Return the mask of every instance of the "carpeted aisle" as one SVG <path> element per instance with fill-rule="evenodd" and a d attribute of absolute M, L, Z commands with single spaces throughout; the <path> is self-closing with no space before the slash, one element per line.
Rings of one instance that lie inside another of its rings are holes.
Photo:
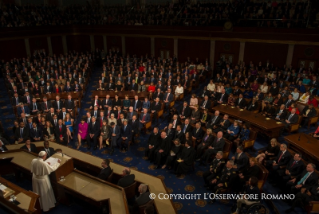
<path fill-rule="evenodd" d="M 203 193 L 207 193 L 207 190 L 203 187 L 204 183 L 202 177 L 203 172 L 207 171 L 209 166 L 200 166 L 196 162 L 195 171 L 190 172 L 181 179 L 177 179 L 173 173 L 168 170 L 156 169 L 147 161 L 143 159 L 145 149 L 147 145 L 148 136 L 149 134 L 142 133 L 140 136 L 140 142 L 136 145 L 132 145 L 127 153 L 122 153 L 117 150 L 115 152 L 112 156 L 107 153 L 109 153 L 108 149 L 100 150 L 93 150 L 93 147 L 89 150 L 81 146 L 80 151 L 94 155 L 103 158 L 108 158 L 115 162 L 124 166 L 131 167 L 155 176 L 163 178 L 164 181 L 170 193 L 181 194 L 193 193 L 194 194 L 202 194 L 201 199 L 197 200 L 172 200 L 179 213 L 183 214 L 198 213 L 203 213 L 226 214 L 230 213 L 231 206 L 236 202 L 233 201 L 226 203 L 218 201 L 213 205 L 207 204 L 208 200 L 203 200 Z M 9 98 L 4 87 L 3 80 L 2 78 L 0 81 L 0 105 L 2 106 L 0 110 L 1 116 L 1 120 L 10 137 L 12 137 L 11 127 L 15 118 L 10 104 L 9 104 Z M 94 69 L 88 86 L 85 94 L 82 100 L 82 107 L 79 112 L 79 116 L 76 118 L 75 135 L 76 137 L 77 129 L 77 125 L 80 121 L 80 119 L 89 109 L 92 98 L 92 93 L 96 88 L 97 83 L 101 73 L 101 69 Z M 78 202 L 74 202 L 71 206 L 59 205 L 48 213 L 52 214 L 65 213 L 73 214 L 78 213 L 91 213 Z M 267 146 L 269 139 L 259 135 L 254 146 L 257 151 Z M 11 176 L 6 177 L 6 178 L 24 188 L 31 190 L 31 182 L 28 181 L 18 182 Z M 284 213 L 284 210 L 288 209 L 288 205 L 282 201 L 273 201 L 280 213 Z M 265 193 L 279 193 L 277 189 L 273 187 L 267 182 L 264 188 Z M 163 118 L 159 120 L 158 126 L 162 129 L 168 124 L 166 113 Z M 207 82 L 200 85 L 200 88 L 193 90 L 192 93 L 199 93 L 199 92 Z M 310 130 L 301 129 L 300 132 L 313 132 L 315 128 L 312 126 Z M 174 106 L 178 108 L 182 105 L 182 101 L 178 101 Z M 75 148 L 75 138 L 70 143 L 71 147 Z M 248 150 L 249 154 L 256 155 L 256 151 Z M 305 213 L 300 208 L 297 213 Z M 184 98 L 189 101 L 190 94 Z M 281 136 L 278 141 L 283 142 L 283 137 Z M 3 103 L 7 103 L 4 109 Z M 269 208 L 271 213 L 275 213 Z M 262 203 L 267 206 L 264 201 Z"/>

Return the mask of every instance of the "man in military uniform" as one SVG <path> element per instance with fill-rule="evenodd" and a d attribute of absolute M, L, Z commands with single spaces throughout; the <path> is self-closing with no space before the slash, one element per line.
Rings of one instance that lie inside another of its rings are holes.
<path fill-rule="evenodd" d="M 212 161 L 210 165 L 210 169 L 207 171 L 203 173 L 203 178 L 205 183 L 204 187 L 210 188 L 209 187 L 209 182 L 211 182 L 216 176 L 220 174 L 220 173 L 224 167 L 225 163 L 225 161 L 223 158 L 223 153 L 222 151 L 218 151 L 216 154 L 215 158 Z"/>
<path fill-rule="evenodd" d="M 236 176 L 236 172 L 235 169 L 233 169 L 234 162 L 232 160 L 228 160 L 230 161 L 227 161 L 226 165 L 219 175 L 216 176 L 209 184 L 209 189 L 212 190 L 213 193 L 217 193 L 222 189 L 228 188 L 230 185 L 230 183 L 234 176 Z M 215 199 L 213 199 L 208 203 L 213 204 L 215 201 Z"/>

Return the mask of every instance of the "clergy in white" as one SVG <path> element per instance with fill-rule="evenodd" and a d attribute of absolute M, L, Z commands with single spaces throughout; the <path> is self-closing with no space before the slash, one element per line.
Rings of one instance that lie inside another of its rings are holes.
<path fill-rule="evenodd" d="M 32 180 L 33 192 L 37 193 L 40 197 L 39 199 L 41 208 L 42 208 L 44 212 L 45 212 L 50 210 L 50 208 L 54 207 L 56 202 L 54 194 L 49 178 L 49 174 L 57 169 L 60 164 L 60 161 L 53 166 L 52 166 L 48 163 L 44 162 L 47 156 L 47 154 L 45 151 L 41 151 L 38 156 L 38 158 L 33 159 L 31 163 L 31 171 L 33 174 Z"/>

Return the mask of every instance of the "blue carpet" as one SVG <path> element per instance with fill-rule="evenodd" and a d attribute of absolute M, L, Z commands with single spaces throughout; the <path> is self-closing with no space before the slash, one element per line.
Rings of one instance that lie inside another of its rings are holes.
<path fill-rule="evenodd" d="M 208 204 L 208 200 L 203 200 L 203 193 L 207 193 L 206 189 L 203 187 L 204 183 L 202 177 L 202 173 L 208 170 L 208 166 L 200 166 L 196 162 L 195 171 L 190 172 L 182 179 L 177 179 L 173 173 L 168 170 L 164 170 L 160 169 L 154 170 L 147 160 L 143 160 L 144 150 L 146 149 L 148 137 L 149 134 L 142 133 L 140 136 L 140 142 L 136 145 L 131 146 L 129 151 L 126 153 L 121 153 L 117 151 L 111 156 L 107 154 L 102 154 L 102 150 L 87 150 L 87 148 L 81 147 L 80 150 L 102 158 L 108 158 L 119 164 L 129 167 L 132 167 L 140 171 L 159 177 L 162 177 L 170 193 L 188 194 L 186 193 L 202 194 L 201 200 L 172 200 L 179 213 L 183 214 L 198 213 L 203 213 L 226 214 L 230 213 L 231 206 L 236 202 L 231 200 L 227 205 L 219 201 L 212 205 Z M 6 103 L 6 108 L 0 108 L 1 120 L 8 135 L 12 138 L 13 136 L 11 129 L 15 117 L 13 113 L 12 107 L 9 103 L 9 98 L 6 92 L 3 79 L 0 79 L 0 105 L 3 106 L 2 103 Z M 77 136 L 77 126 L 80 121 L 80 118 L 85 114 L 91 103 L 92 93 L 96 88 L 99 77 L 101 73 L 101 69 L 94 69 L 89 84 L 82 100 L 81 107 L 79 110 L 79 115 L 76 119 L 75 132 L 75 136 Z M 49 212 L 50 214 L 67 213 L 71 214 L 86 213 L 91 213 L 82 205 L 76 202 L 68 206 L 59 204 L 56 208 Z M 262 136 L 258 135 L 254 148 L 255 150 L 259 150 L 266 147 L 268 145 L 269 139 Z M 8 176 L 7 179 L 26 189 L 31 190 L 31 182 L 29 181 L 18 182 L 12 177 Z M 288 205 L 282 201 L 273 201 L 281 214 L 288 208 Z M 264 192 L 275 194 L 280 191 L 267 183 L 264 187 Z M 158 125 L 160 129 L 164 128 L 168 123 L 166 113 L 163 118 L 159 120 Z M 207 84 L 207 80 L 205 83 L 200 85 L 200 87 L 192 91 L 192 93 L 197 93 Z M 313 132 L 315 128 L 311 127 L 309 130 L 303 129 L 299 131 L 308 133 Z M 182 101 L 177 101 L 174 106 L 178 108 L 182 105 Z M 257 155 L 257 151 L 248 150 L 247 152 L 253 155 Z M 69 145 L 75 148 L 75 140 L 72 140 Z M 188 101 L 190 98 L 190 94 L 184 98 Z M 282 135 L 278 142 L 284 142 Z M 300 209 L 297 213 L 306 213 Z M 271 213 L 275 213 L 269 208 Z M 262 203 L 267 206 L 264 201 Z M 230 157 L 233 155 L 231 152 Z"/>

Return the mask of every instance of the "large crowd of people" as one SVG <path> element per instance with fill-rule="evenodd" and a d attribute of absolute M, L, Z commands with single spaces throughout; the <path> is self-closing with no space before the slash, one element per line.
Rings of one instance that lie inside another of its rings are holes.
<path fill-rule="evenodd" d="M 223 26 L 226 21 L 232 21 L 234 26 L 265 27 L 303 28 L 308 26 L 308 24 L 316 26 L 318 25 L 316 18 L 317 12 L 315 1 L 305 0 L 291 1 L 287 0 L 257 1 L 247 1 L 238 0 L 234 1 L 213 1 L 207 2 L 197 1 L 194 3 L 191 1 L 181 1 L 174 3 L 158 4 L 150 4 L 142 6 L 138 5 L 113 6 L 93 5 L 69 5 L 62 8 L 56 6 L 28 5 L 2 5 L 0 9 L 0 27 L 52 26 L 57 25 L 69 25 L 73 24 L 94 25 L 153 25 L 176 26 Z"/>
<path fill-rule="evenodd" d="M 116 148 L 123 152 L 127 151 L 130 143 L 134 143 L 149 121 L 154 121 L 158 112 L 162 109 L 168 114 L 169 123 L 162 131 L 155 125 L 147 143 L 145 157 L 157 168 L 170 169 L 179 177 L 193 168 L 196 161 L 201 165 L 210 165 L 209 170 L 203 174 L 205 185 L 209 191 L 217 192 L 230 188 L 236 192 L 254 193 L 256 190 L 260 169 L 257 165 L 261 164 L 269 170 L 269 180 L 275 185 L 283 186 L 283 191 L 297 195 L 293 207 L 317 199 L 316 187 L 318 178 L 314 164 L 303 165 L 301 153 L 291 154 L 287 149 L 286 144 L 280 144 L 273 138 L 268 148 L 256 157 L 250 157 L 244 152 L 243 142 L 250 138 L 251 126 L 248 122 L 232 120 L 227 114 L 223 115 L 218 111 L 213 111 L 213 106 L 228 105 L 254 112 L 282 122 L 285 126 L 284 132 L 292 124 L 298 123 L 298 117 L 302 117 L 300 126 L 307 127 L 310 119 L 316 115 L 318 88 L 317 73 L 310 68 L 274 67 L 270 62 L 254 64 L 234 64 L 223 62 L 219 73 L 210 77 L 211 70 L 208 61 L 188 58 L 183 62 L 174 57 L 167 59 L 144 56 L 125 56 L 113 49 L 106 54 L 96 90 L 106 91 L 105 98 L 93 97 L 90 109 L 78 124 L 77 149 L 86 141 L 87 149 L 103 149 L 109 145 L 112 155 Z M 46 140 L 54 140 L 58 143 L 66 144 L 73 138 L 75 125 L 73 115 L 75 105 L 71 95 L 62 102 L 58 94 L 73 91 L 80 91 L 89 74 L 90 64 L 102 52 L 96 51 L 91 53 L 81 54 L 74 52 L 64 55 L 50 57 L 43 51 L 39 51 L 32 58 L 14 59 L 2 65 L 7 87 L 12 97 L 12 105 L 17 106 L 17 119 L 14 128 L 16 142 L 26 144 L 21 148 L 30 151 L 34 150 L 32 142 Z M 207 77 L 210 79 L 198 94 L 191 94 L 190 100 L 182 98 L 183 103 L 179 108 L 169 106 L 173 101 L 190 91 L 186 90 Z M 147 92 L 147 96 L 141 100 L 138 93 L 131 100 L 128 95 L 123 99 L 110 97 L 109 91 L 138 92 Z M 224 156 L 226 142 L 231 142 L 235 155 L 227 160 Z M 240 200 L 237 204 L 239 210 L 243 204 L 253 204 L 260 200 Z M 46 94 L 56 93 L 56 100 L 48 102 Z M 41 103 L 34 98 L 43 94 Z M 301 104 L 305 106 L 301 111 L 296 104 Z M 106 168 L 109 162 L 105 161 L 102 166 Z M 318 128 L 313 136 L 318 137 Z M 285 171 L 282 166 L 286 166 Z"/>

